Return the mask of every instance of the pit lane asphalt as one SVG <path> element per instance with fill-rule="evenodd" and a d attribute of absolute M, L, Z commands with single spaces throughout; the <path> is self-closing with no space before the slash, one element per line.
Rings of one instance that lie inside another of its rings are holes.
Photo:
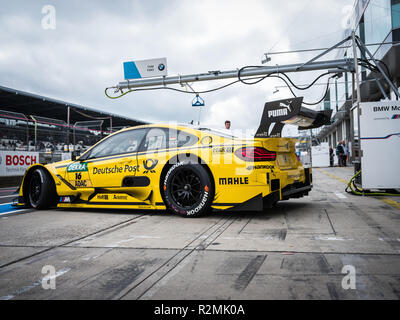
<path fill-rule="evenodd" d="M 11 203 L 12 203 L 13 199 L 17 198 L 19 194 L 16 194 L 18 187 L 10 187 L 6 188 L 0 188 L 0 217 L 10 216 L 13 215 L 26 213 L 32 210 L 23 209 L 23 210 L 12 207 Z"/>
<path fill-rule="evenodd" d="M 11 212 L 0 217 L 0 299 L 224 299 L 400 299 L 400 211 L 394 202 L 399 200 L 391 197 L 389 202 L 382 198 L 353 196 L 344 192 L 345 182 L 352 176 L 353 168 L 314 169 L 314 188 L 308 197 L 282 202 L 275 208 L 259 213 L 217 213 L 197 219 L 185 219 L 162 212 L 150 212 L 114 210 L 60 210 Z M 56 290 L 42 288 L 42 268 L 47 265 L 55 266 Z M 354 266 L 356 273 L 356 290 L 342 288 L 344 266 Z M 0 189 L 0 208 L 11 201 L 14 188 Z"/>

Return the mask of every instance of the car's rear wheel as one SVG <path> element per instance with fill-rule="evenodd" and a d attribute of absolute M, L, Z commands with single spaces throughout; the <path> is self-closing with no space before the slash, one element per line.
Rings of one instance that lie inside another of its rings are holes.
<path fill-rule="evenodd" d="M 41 168 L 36 168 L 33 172 L 30 177 L 27 190 L 28 195 L 28 199 L 30 206 L 36 209 L 42 210 L 47 209 L 53 206 L 57 203 L 57 195 L 55 185 L 53 180 L 50 175 L 45 169 Z"/>
<path fill-rule="evenodd" d="M 214 186 L 207 170 L 199 164 L 184 163 L 182 162 L 171 167 L 166 174 L 164 180 L 162 193 L 163 193 L 164 200 L 169 210 L 178 215 L 186 217 L 194 217 L 203 215 L 210 211 L 214 196 Z"/>

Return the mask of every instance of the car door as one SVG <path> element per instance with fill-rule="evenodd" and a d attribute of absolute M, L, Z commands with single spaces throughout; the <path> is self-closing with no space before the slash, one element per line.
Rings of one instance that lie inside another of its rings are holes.
<path fill-rule="evenodd" d="M 146 134 L 138 153 L 138 166 L 141 168 L 137 175 L 144 175 L 150 178 L 158 178 L 163 165 L 178 149 L 192 146 L 198 141 L 198 137 L 183 131 L 174 129 L 164 128 L 151 128 Z"/>
<path fill-rule="evenodd" d="M 159 183 L 158 184 L 159 178 L 163 165 L 163 160 L 167 154 L 167 128 L 154 128 L 150 128 L 143 141 L 137 156 L 137 162 L 139 169 L 137 174 L 145 183 L 135 190 L 135 195 L 141 199 L 147 199 L 155 185 L 158 189 Z"/>
<path fill-rule="evenodd" d="M 80 166 L 83 172 L 87 172 L 92 186 L 98 188 L 117 188 L 122 186 L 124 178 L 128 176 L 135 176 L 138 169 L 137 158 L 137 152 L 148 129 L 131 129 L 133 130 L 124 131 L 111 136 L 100 143 L 91 149 L 87 157 L 86 161 L 80 162 Z"/>

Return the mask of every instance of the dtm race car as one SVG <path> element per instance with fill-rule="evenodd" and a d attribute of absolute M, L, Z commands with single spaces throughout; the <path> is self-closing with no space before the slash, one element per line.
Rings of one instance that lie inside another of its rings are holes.
<path fill-rule="evenodd" d="M 313 128 L 330 123 L 330 113 L 314 111 L 301 107 L 302 98 L 266 103 L 260 126 L 255 137 L 249 139 L 234 137 L 228 133 L 182 125 L 147 125 L 124 129 L 105 138 L 93 146 L 79 157 L 75 157 L 71 160 L 48 164 L 35 164 L 27 169 L 14 204 L 19 207 L 29 207 L 37 209 L 47 209 L 52 207 L 67 208 L 100 208 L 154 210 L 168 210 L 185 217 L 199 216 L 211 210 L 261 211 L 279 201 L 302 197 L 308 194 L 312 188 L 312 173 L 310 168 L 303 168 L 295 153 L 296 139 L 280 138 L 283 126 L 288 123 L 296 125 L 303 129 Z"/>

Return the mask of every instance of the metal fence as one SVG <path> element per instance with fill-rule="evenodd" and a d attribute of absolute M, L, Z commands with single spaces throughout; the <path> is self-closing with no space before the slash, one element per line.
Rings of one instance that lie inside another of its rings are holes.
<path fill-rule="evenodd" d="M 53 154 L 53 157 L 61 157 L 61 153 L 70 152 L 77 150 L 82 152 L 112 132 L 102 130 L 103 120 L 97 120 L 77 122 L 73 125 L 69 125 L 63 120 L 41 117 L 32 115 L 28 116 L 20 113 L 0 110 L 0 150 L 15 151 L 34 151 L 43 153 L 43 157 Z"/>

